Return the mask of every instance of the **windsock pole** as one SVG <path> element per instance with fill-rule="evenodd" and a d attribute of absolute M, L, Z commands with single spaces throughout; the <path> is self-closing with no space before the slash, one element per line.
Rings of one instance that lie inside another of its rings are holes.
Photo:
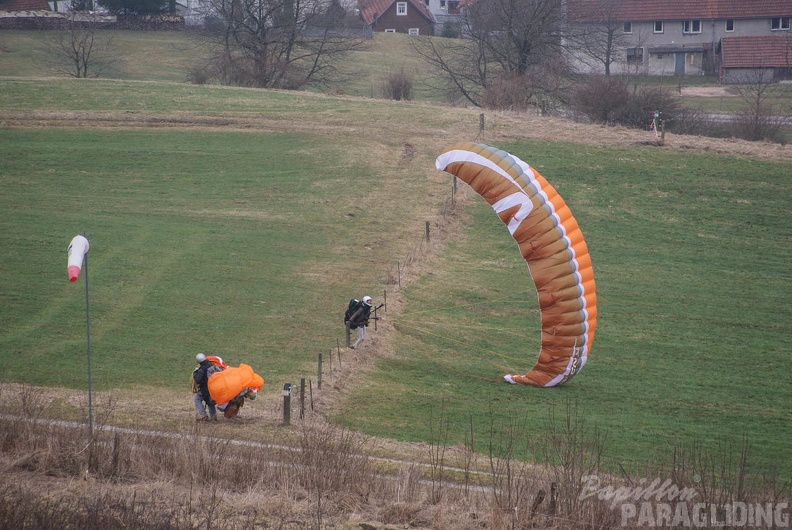
<path fill-rule="evenodd" d="M 93 439 L 92 403 L 92 381 L 91 358 L 90 321 L 89 289 L 88 260 L 88 256 L 86 252 L 84 259 L 85 277 L 86 320 L 87 342 L 88 381 L 88 397 L 89 419 L 89 434 Z"/>
<path fill-rule="evenodd" d="M 87 334 L 88 387 L 89 429 L 89 435 L 93 438 L 92 392 L 91 353 L 90 330 L 90 324 L 88 262 L 88 252 L 90 248 L 90 244 L 87 238 L 83 235 L 77 235 L 72 240 L 68 248 L 68 268 L 67 270 L 70 282 L 76 282 L 84 265 L 85 275 L 86 322 Z"/>

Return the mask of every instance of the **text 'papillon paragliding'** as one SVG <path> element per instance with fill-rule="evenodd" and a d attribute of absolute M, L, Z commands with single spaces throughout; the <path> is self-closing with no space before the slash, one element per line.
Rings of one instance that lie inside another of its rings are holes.
<path fill-rule="evenodd" d="M 565 383 L 578 373 L 586 362 L 593 342 L 597 315 L 595 282 L 588 249 L 577 223 L 568 207 L 552 186 L 534 169 L 518 158 L 504 151 L 482 144 L 464 142 L 450 146 L 436 159 L 436 168 L 459 177 L 489 203 L 516 241 L 536 287 L 541 313 L 541 349 L 537 364 L 525 374 L 507 374 L 503 378 L 510 383 L 542 387 L 551 387 Z"/>

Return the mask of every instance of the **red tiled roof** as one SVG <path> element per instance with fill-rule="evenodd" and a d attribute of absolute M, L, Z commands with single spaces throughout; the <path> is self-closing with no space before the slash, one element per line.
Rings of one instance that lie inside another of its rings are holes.
<path fill-rule="evenodd" d="M 614 0 L 606 2 L 599 0 L 569 0 L 568 9 L 571 18 L 579 19 L 578 13 L 596 13 L 605 10 L 610 12 L 610 18 L 623 21 L 685 20 L 698 19 L 736 19 L 787 16 L 792 16 L 792 2 L 788 0 Z"/>
<path fill-rule="evenodd" d="M 784 36 L 770 35 L 772 36 L 738 36 L 722 38 L 722 51 L 723 67 L 728 68 L 786 67 L 792 67 L 792 40 Z"/>
<path fill-rule="evenodd" d="M 0 11 L 51 11 L 50 7 L 47 0 L 0 0 Z"/>
<path fill-rule="evenodd" d="M 396 2 L 396 0 L 358 0 L 358 6 L 361 15 L 366 23 L 371 25 Z M 400 0 L 408 3 L 426 18 L 432 22 L 435 22 L 434 17 L 423 2 L 419 0 Z"/>

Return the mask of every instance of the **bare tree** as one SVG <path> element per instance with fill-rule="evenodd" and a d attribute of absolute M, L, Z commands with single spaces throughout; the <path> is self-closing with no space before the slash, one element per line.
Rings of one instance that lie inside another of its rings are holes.
<path fill-rule="evenodd" d="M 630 35 L 625 35 L 623 23 L 618 14 L 622 0 L 591 0 L 590 2 L 580 3 L 569 14 L 569 23 L 566 34 L 570 48 L 578 59 L 590 68 L 604 67 L 604 74 L 608 77 L 611 73 L 611 66 L 617 61 L 618 53 L 618 48 L 626 45 L 625 39 Z"/>
<path fill-rule="evenodd" d="M 745 107 L 735 115 L 734 123 L 737 135 L 742 138 L 753 141 L 764 140 L 783 141 L 783 128 L 792 122 L 792 115 L 779 113 L 770 102 L 774 99 L 781 97 L 783 93 L 778 84 L 773 81 L 773 69 L 757 68 L 742 76 L 740 84 L 734 85 L 734 89 L 745 102 Z"/>
<path fill-rule="evenodd" d="M 50 67 L 58 72 L 77 78 L 99 77 L 108 69 L 121 60 L 121 52 L 114 46 L 112 34 L 105 32 L 97 27 L 96 21 L 89 16 L 72 14 L 65 22 L 65 29 L 54 34 L 53 41 L 54 52 L 50 57 Z"/>
<path fill-rule="evenodd" d="M 437 70 L 448 88 L 474 105 L 482 107 L 484 94 L 494 83 L 509 80 L 510 85 L 523 85 L 523 83 L 513 83 L 513 79 L 523 79 L 539 65 L 560 62 L 562 0 L 478 0 L 463 11 L 463 39 L 445 39 L 417 38 L 413 40 L 413 48 L 416 54 Z"/>
<path fill-rule="evenodd" d="M 207 0 L 207 16 L 215 20 L 213 40 L 218 46 L 216 55 L 212 58 L 212 77 L 216 77 L 224 84 L 270 88 L 298 89 L 308 85 L 319 86 L 328 85 L 339 79 L 342 73 L 337 67 L 338 61 L 352 51 L 365 45 L 365 41 L 345 24 L 346 15 L 336 0 Z"/>

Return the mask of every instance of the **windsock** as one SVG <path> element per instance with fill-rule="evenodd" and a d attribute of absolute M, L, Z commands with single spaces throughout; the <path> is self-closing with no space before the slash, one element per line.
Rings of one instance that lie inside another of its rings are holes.
<path fill-rule="evenodd" d="M 80 273 L 85 254 L 89 251 L 90 246 L 88 240 L 83 236 L 77 235 L 72 240 L 68 248 L 68 274 L 70 282 L 74 282 L 77 280 Z"/>

